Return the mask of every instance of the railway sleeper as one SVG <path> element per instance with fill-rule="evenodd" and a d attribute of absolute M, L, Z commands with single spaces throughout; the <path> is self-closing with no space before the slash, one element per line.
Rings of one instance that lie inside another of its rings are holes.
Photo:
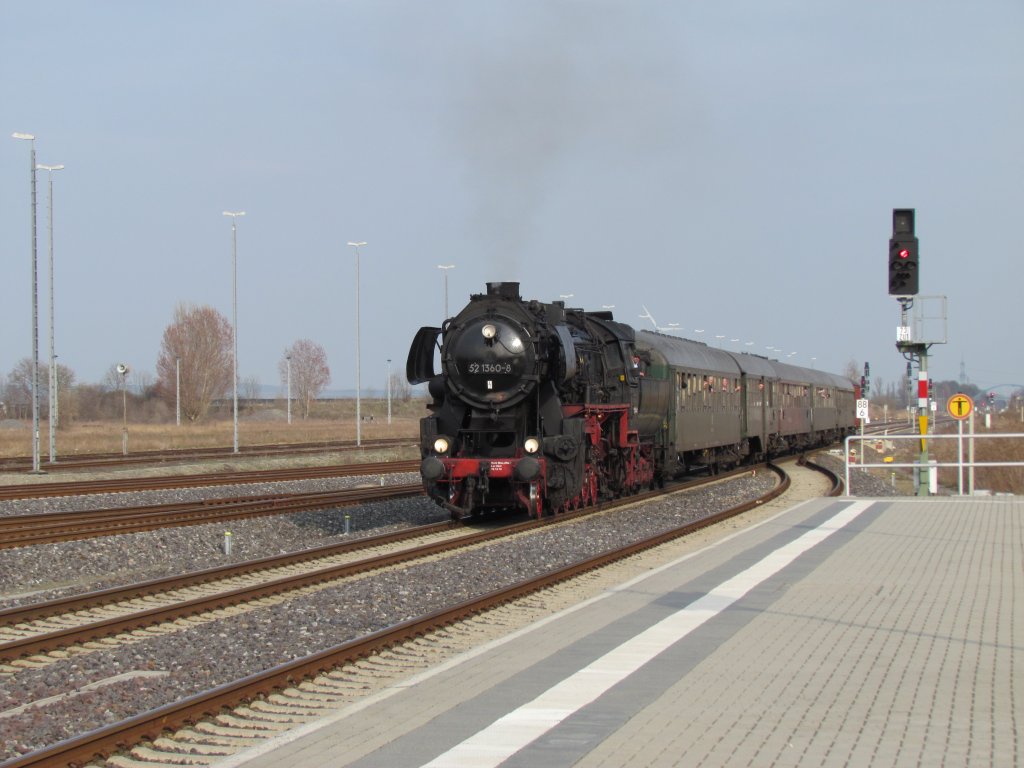
<path fill-rule="evenodd" d="M 304 685 L 302 688 L 291 688 L 271 694 L 267 699 L 276 703 L 289 703 L 299 701 L 305 701 L 320 702 L 326 705 L 336 703 L 340 697 L 337 690 L 329 692 L 324 688 L 311 686 L 307 689 Z"/>
<path fill-rule="evenodd" d="M 248 730 L 281 732 L 291 728 L 291 724 L 263 719 L 263 716 L 249 718 L 250 709 L 239 708 L 230 713 L 224 713 L 217 716 L 217 720 L 227 725 Z"/>
<path fill-rule="evenodd" d="M 252 729 L 242 726 L 230 725 L 212 720 L 201 720 L 193 725 L 192 729 L 205 736 L 236 739 L 242 747 L 258 743 L 265 737 L 255 735 Z M 224 716 L 219 714 L 218 718 Z"/>
<path fill-rule="evenodd" d="M 215 756 L 189 755 L 181 752 L 169 753 L 149 747 L 140 747 L 132 749 L 129 757 L 119 756 L 115 759 L 108 760 L 108 764 L 119 768 L 181 768 L 181 766 L 198 766 L 211 765 L 223 756 Z"/>
<path fill-rule="evenodd" d="M 251 711 L 257 714 L 264 714 L 270 716 L 284 716 L 306 720 L 316 719 L 321 716 L 322 712 L 331 708 L 320 704 L 297 702 L 281 703 L 264 700 L 252 701 L 250 707 Z"/>
<path fill-rule="evenodd" d="M 227 745 L 222 745 L 184 741 L 174 738 L 161 737 L 152 742 L 152 748 L 168 755 L 180 755 L 189 757 L 198 756 L 222 757 L 234 754 L 237 750 Z"/>

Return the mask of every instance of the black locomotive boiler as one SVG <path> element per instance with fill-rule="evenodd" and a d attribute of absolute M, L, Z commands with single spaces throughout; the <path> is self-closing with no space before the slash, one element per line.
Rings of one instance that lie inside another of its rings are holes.
<path fill-rule="evenodd" d="M 566 308 L 562 302 L 523 301 L 516 282 L 495 282 L 440 327 L 422 327 L 414 339 L 407 362 L 407 377 L 411 384 L 428 383 L 430 414 L 421 420 L 421 473 L 427 493 L 457 518 L 495 509 L 522 509 L 535 516 L 560 512 L 663 484 L 667 478 L 698 469 L 714 472 L 781 453 L 831 444 L 849 434 L 855 425 L 855 389 L 850 379 L 753 355 L 728 352 L 698 342 L 645 331 L 615 321 L 611 313 Z M 433 371 L 439 349 L 440 372 Z"/>

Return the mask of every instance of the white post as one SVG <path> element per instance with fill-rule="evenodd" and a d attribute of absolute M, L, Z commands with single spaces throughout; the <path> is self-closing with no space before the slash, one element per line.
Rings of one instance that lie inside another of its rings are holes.
<path fill-rule="evenodd" d="M 975 443 L 974 439 L 975 429 L 975 416 L 973 408 L 969 416 L 968 465 L 969 463 L 968 475 L 968 495 L 973 496 L 975 489 L 975 470 L 974 466 L 975 458 Z"/>
<path fill-rule="evenodd" d="M 292 399 L 291 392 L 291 355 L 286 356 L 287 372 L 287 422 L 290 426 L 292 422 L 291 403 Z"/>
<path fill-rule="evenodd" d="M 356 345 L 356 445 L 361 447 L 361 382 L 360 361 L 361 357 L 360 344 L 360 247 L 368 244 L 364 241 L 348 241 L 348 245 L 355 248 L 356 260 L 356 283 L 355 287 L 356 305 L 356 336 L 355 341 Z"/>
<path fill-rule="evenodd" d="M 958 419 L 958 495 L 963 495 L 963 419 Z"/>
<path fill-rule="evenodd" d="M 222 215 L 231 217 L 232 225 L 232 319 L 233 373 L 232 377 L 233 383 L 233 452 L 237 454 L 239 450 L 238 421 L 238 348 L 237 339 L 238 335 L 237 304 L 237 217 L 246 215 L 246 211 L 224 211 Z"/>
<path fill-rule="evenodd" d="M 180 392 L 180 357 L 176 357 L 176 426 L 180 427 L 181 423 Z"/>

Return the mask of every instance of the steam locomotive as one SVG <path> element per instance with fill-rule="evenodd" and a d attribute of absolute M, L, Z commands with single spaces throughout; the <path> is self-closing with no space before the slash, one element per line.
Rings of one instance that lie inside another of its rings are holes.
<path fill-rule="evenodd" d="M 428 494 L 458 518 L 500 509 L 520 509 L 537 518 L 662 485 L 670 478 L 701 470 L 713 473 L 780 454 L 834 444 L 855 427 L 855 385 L 850 379 L 753 355 L 728 352 L 694 341 L 646 331 L 615 321 L 611 312 L 565 308 L 564 302 L 523 301 L 517 282 L 493 282 L 441 327 L 421 327 L 411 346 L 405 371 L 410 384 L 427 383 L 431 400 L 420 426 L 422 479 Z"/>

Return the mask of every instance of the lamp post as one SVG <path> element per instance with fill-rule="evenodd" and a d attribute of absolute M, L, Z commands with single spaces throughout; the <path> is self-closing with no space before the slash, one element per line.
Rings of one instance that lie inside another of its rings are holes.
<path fill-rule="evenodd" d="M 392 420 L 392 393 L 391 370 L 391 361 L 390 357 L 387 361 L 387 424 L 391 426 Z"/>
<path fill-rule="evenodd" d="M 122 450 L 124 455 L 128 455 L 128 439 L 127 416 L 126 391 L 126 377 L 130 367 L 123 363 L 118 363 L 116 370 L 122 377 L 123 412 Z"/>
<path fill-rule="evenodd" d="M 32 415 L 33 419 L 32 436 L 32 447 L 33 473 L 41 473 L 40 464 L 39 406 L 38 389 L 38 297 L 37 252 L 36 199 L 36 155 L 34 142 L 35 136 L 31 134 L 14 132 L 12 138 L 30 141 L 31 205 L 31 254 L 32 358 Z"/>
<path fill-rule="evenodd" d="M 238 370 L 237 337 L 237 229 L 236 225 L 237 217 L 246 215 L 244 211 L 233 212 L 224 210 L 223 215 L 231 217 L 232 223 L 232 331 L 233 353 L 233 373 L 232 377 L 233 389 L 233 452 L 237 454 L 239 450 L 238 425 Z"/>
<path fill-rule="evenodd" d="M 48 170 L 48 222 L 49 244 L 49 403 L 49 460 L 51 464 L 56 462 L 57 391 L 54 330 L 54 254 L 53 223 L 53 172 L 65 169 L 63 164 L 54 165 L 36 164 L 36 170 Z"/>
<path fill-rule="evenodd" d="M 454 268 L 455 264 L 450 264 L 446 265 L 437 265 L 437 268 L 443 271 L 444 279 L 444 318 L 448 318 L 448 270 Z"/>
<path fill-rule="evenodd" d="M 53 374 L 52 372 L 54 382 L 53 389 L 53 399 L 51 405 L 53 411 L 55 424 L 59 424 L 59 369 L 56 362 L 58 356 L 54 354 Z"/>
<path fill-rule="evenodd" d="M 181 423 L 180 392 L 180 356 L 176 356 L 176 426 L 180 427 Z"/>
<path fill-rule="evenodd" d="M 367 245 L 366 241 L 350 242 L 346 243 L 355 249 L 356 259 L 356 281 L 355 285 L 356 291 L 356 355 L 356 445 L 361 447 L 361 383 L 360 360 L 360 277 L 359 273 L 360 253 L 360 247 Z"/>
<path fill-rule="evenodd" d="M 287 422 L 290 426 L 292 422 L 291 403 L 292 398 L 291 395 L 291 355 L 286 355 L 286 366 L 287 374 L 286 378 L 287 398 Z"/>

